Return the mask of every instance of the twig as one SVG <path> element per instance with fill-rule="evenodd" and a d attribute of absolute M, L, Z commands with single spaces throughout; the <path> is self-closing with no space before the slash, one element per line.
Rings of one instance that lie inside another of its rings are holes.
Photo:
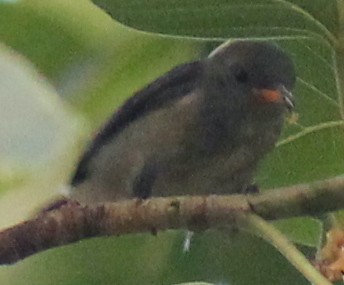
<path fill-rule="evenodd" d="M 274 219 L 319 214 L 344 208 L 344 177 L 342 176 L 308 185 L 304 184 L 268 191 L 262 194 L 248 196 L 244 195 L 202 196 L 155 198 L 142 201 L 138 200 L 133 200 L 95 205 L 81 206 L 65 206 L 53 211 L 44 212 L 34 219 L 19 224 L 0 232 L 0 264 L 10 264 L 36 253 L 51 248 L 72 243 L 86 238 L 144 232 L 154 232 L 169 229 L 180 229 L 203 230 L 224 225 L 236 225 L 243 215 L 253 212 L 265 219 Z"/>
<path fill-rule="evenodd" d="M 274 245 L 283 256 L 298 270 L 302 273 L 305 278 L 314 285 L 331 285 L 332 283 L 325 278 L 307 259 L 283 234 L 269 223 L 264 220 L 258 216 L 254 214 L 249 214 L 246 218 L 247 225 L 250 229 L 255 231 L 258 235 L 262 236 L 265 240 Z"/>

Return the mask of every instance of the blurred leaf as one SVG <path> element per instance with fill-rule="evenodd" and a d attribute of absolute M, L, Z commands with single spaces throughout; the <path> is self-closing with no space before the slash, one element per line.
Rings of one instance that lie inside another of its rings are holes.
<path fill-rule="evenodd" d="M 176 65 L 197 56 L 198 47 L 195 42 L 172 39 L 163 39 L 159 37 L 143 35 L 129 30 L 113 21 L 87 0 L 78 0 L 72 3 L 67 0 L 52 1 L 36 0 L 20 1 L 16 5 L 0 4 L 0 40 L 4 42 L 31 60 L 52 82 L 62 96 L 67 99 L 90 119 L 93 128 L 98 127 L 115 109 L 124 99 L 147 83 Z"/>
<path fill-rule="evenodd" d="M 23 219 L 36 207 L 41 204 L 49 197 L 54 197 L 57 192 L 57 188 L 61 186 L 68 176 L 71 169 L 71 163 L 76 157 L 75 149 L 81 134 L 85 129 L 81 127 L 80 119 L 71 112 L 62 102 L 54 90 L 45 80 L 24 58 L 0 45 L 0 137 L 0 189 L 1 193 L 0 208 L 0 227 L 6 226 Z"/>
<path fill-rule="evenodd" d="M 98 127 L 116 110 L 125 99 L 157 77 L 166 72 L 173 67 L 186 61 L 189 61 L 198 55 L 200 48 L 194 43 L 187 41 L 180 41 L 173 39 L 165 39 L 148 37 L 140 39 L 139 35 L 136 40 L 128 43 L 125 50 L 119 55 L 114 55 L 112 59 L 114 63 L 103 68 L 102 72 L 97 78 L 96 85 L 92 86 L 85 92 L 80 95 L 84 96 L 76 103 L 81 110 L 92 119 L 93 126 Z M 135 47 L 139 39 L 140 43 L 140 48 Z"/>
<path fill-rule="evenodd" d="M 44 71 L 44 74 L 49 77 L 56 76 L 66 63 L 71 61 L 75 52 L 85 51 L 85 47 L 71 36 L 71 31 L 66 30 L 60 25 L 54 21 L 54 17 L 47 17 L 47 15 L 41 14 L 39 9 L 33 9 L 28 6 L 27 1 L 18 1 L 15 3 L 0 3 L 0 40 L 33 61 L 39 70 Z"/>
<path fill-rule="evenodd" d="M 59 90 L 60 95 L 71 96 L 76 92 L 87 90 L 89 80 L 93 83 L 93 78 L 106 66 L 111 62 L 117 63 L 112 58 L 120 49 L 124 53 L 123 47 L 135 38 L 137 44 L 141 41 L 134 33 L 128 33 L 127 29 L 115 23 L 108 17 L 104 17 L 103 13 L 90 4 L 88 0 L 77 0 L 71 4 L 68 0 L 53 1 L 32 0 L 28 1 L 19 1 L 14 4 L 0 3 L 0 40 L 31 60 L 36 66 Z M 130 57 L 130 52 L 123 58 Z"/>
<path fill-rule="evenodd" d="M 0 131 L 2 139 L 0 141 L 0 181 L 6 181 L 11 178 L 15 179 L 17 174 L 36 176 L 40 168 L 44 167 L 57 157 L 66 152 L 75 141 L 77 137 L 78 120 L 65 108 L 53 89 L 24 59 L 0 46 Z"/>
<path fill-rule="evenodd" d="M 182 252 L 182 246 L 185 233 L 178 231 L 168 231 L 160 233 L 156 236 L 148 235 L 129 235 L 120 237 L 102 238 L 81 241 L 74 245 L 48 251 L 31 257 L 19 263 L 12 267 L 0 268 L 0 279 L 12 285 L 63 285 L 134 284 L 148 284 L 152 285 L 171 284 L 200 280 L 214 284 L 232 285 L 236 284 L 255 285 L 259 284 L 264 285 L 272 284 L 285 285 L 293 284 L 304 285 L 309 284 L 272 246 L 260 239 L 244 233 L 222 234 L 216 231 L 210 231 L 203 234 L 195 234 L 189 253 Z M 2 273 L 6 270 L 7 274 L 3 277 Z"/>

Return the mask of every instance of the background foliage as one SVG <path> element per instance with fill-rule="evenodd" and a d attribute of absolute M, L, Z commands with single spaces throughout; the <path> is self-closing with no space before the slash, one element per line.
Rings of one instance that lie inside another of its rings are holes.
<path fill-rule="evenodd" d="M 8 1 L 0 0 L 0 41 L 5 45 L 0 47 L 0 224 L 3 227 L 26 218 L 57 193 L 57 189 L 66 181 L 86 143 L 105 119 L 132 93 L 177 64 L 202 57 L 225 39 L 237 37 L 250 37 L 274 40 L 291 54 L 297 66 L 297 84 L 296 91 L 298 120 L 288 123 L 278 147 L 262 165 L 257 180 L 263 188 L 275 187 L 316 180 L 343 173 L 344 153 L 343 54 L 344 46 L 342 42 L 344 5 L 342 0 L 243 0 L 190 0 L 186 1 L 138 0 L 94 0 L 95 4 L 105 9 L 117 22 L 88 0 L 52 0 Z M 170 231 L 154 237 L 148 234 L 114 238 L 96 239 L 41 253 L 13 266 L 0 268 L 0 280 L 5 284 L 171 284 L 201 280 L 218 284 L 308 284 L 272 247 L 256 237 L 243 233 L 226 234 L 215 231 L 195 235 L 190 253 L 182 253 L 183 232 Z M 306 254 L 313 255 L 322 235 L 322 223 L 312 217 L 278 222 L 278 226 L 291 238 L 299 243 Z"/>

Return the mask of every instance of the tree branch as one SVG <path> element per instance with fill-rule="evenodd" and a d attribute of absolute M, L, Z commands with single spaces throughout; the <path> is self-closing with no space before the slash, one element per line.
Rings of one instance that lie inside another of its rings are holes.
<path fill-rule="evenodd" d="M 168 229 L 180 229 L 203 230 L 224 225 L 237 225 L 247 213 L 255 213 L 263 218 L 268 220 L 300 216 L 319 214 L 344 208 L 344 175 L 320 182 L 299 185 L 272 190 L 256 195 L 192 196 L 160 198 L 154 198 L 142 201 L 136 199 L 119 202 L 94 205 L 80 206 L 73 204 L 60 207 L 56 210 L 44 212 L 33 219 L 19 224 L 0 232 L 0 264 L 10 264 L 36 253 L 47 249 L 72 243 L 86 238 L 144 232 L 155 232 Z"/>

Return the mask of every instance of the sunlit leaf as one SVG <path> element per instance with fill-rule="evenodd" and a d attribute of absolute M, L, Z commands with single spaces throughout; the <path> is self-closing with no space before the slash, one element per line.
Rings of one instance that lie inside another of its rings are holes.
<path fill-rule="evenodd" d="M 36 176 L 38 171 L 42 168 L 51 163 L 64 153 L 72 145 L 75 138 L 73 135 L 76 131 L 78 126 L 77 121 L 62 103 L 52 87 L 24 59 L 0 46 L 0 132 L 1 136 L 0 145 L 0 181 L 5 181 L 11 178 L 16 179 L 19 173 L 25 176 Z"/>

